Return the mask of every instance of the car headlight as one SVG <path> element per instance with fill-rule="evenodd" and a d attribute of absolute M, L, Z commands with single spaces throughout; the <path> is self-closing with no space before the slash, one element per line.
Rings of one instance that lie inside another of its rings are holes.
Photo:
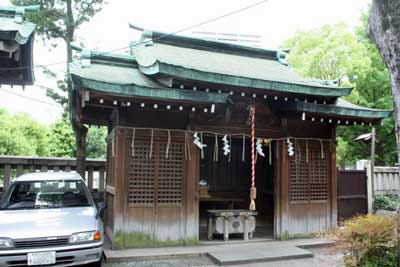
<path fill-rule="evenodd" d="M 81 243 L 95 241 L 100 241 L 101 239 L 101 235 L 99 231 L 92 231 L 88 232 L 84 232 L 72 234 L 69 239 L 69 242 L 72 243 Z"/>
<path fill-rule="evenodd" d="M 9 238 L 0 238 L 0 249 L 6 249 L 13 248 L 13 241 Z"/>

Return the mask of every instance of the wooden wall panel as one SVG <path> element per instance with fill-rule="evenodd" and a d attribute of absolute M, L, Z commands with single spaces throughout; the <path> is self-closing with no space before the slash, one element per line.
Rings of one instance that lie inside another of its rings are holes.
<path fill-rule="evenodd" d="M 119 230 L 129 233 L 141 233 L 159 241 L 169 241 L 187 239 L 193 239 L 198 237 L 198 175 L 199 171 L 198 158 L 196 154 L 197 150 L 191 143 L 187 144 L 192 152 L 190 161 L 184 157 L 184 144 L 182 136 L 171 136 L 171 143 L 167 146 L 168 141 L 165 134 L 154 131 L 152 143 L 147 131 L 135 130 L 134 155 L 132 155 L 132 137 L 133 133 L 131 129 L 118 127 L 114 130 L 115 150 L 112 162 L 114 162 L 115 192 L 119 194 L 114 203 L 115 210 L 119 214 L 114 214 L 114 218 L 118 218 L 118 223 L 114 229 L 114 233 Z M 152 145 L 152 151 L 150 159 L 150 149 Z"/>

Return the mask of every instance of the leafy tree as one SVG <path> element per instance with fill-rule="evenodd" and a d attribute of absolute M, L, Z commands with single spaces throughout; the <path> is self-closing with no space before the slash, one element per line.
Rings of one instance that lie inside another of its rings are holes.
<path fill-rule="evenodd" d="M 37 33 L 44 39 L 51 40 L 55 46 L 57 40 L 63 40 L 66 45 L 66 56 L 67 62 L 71 62 L 73 58 L 71 43 L 75 41 L 75 33 L 81 26 L 102 9 L 104 0 L 12 0 L 15 5 L 41 5 L 40 11 L 28 15 L 30 20 L 37 25 Z M 86 140 L 87 128 L 78 122 L 74 114 L 71 114 L 71 122 L 74 130 L 77 150 L 76 152 L 77 162 L 77 171 L 82 175 L 84 174 L 86 153 Z M 61 104 L 64 104 L 64 108 L 68 110 L 67 102 L 64 96 L 67 92 L 69 101 L 75 101 L 72 97 L 72 85 L 70 80 L 66 78 L 67 79 L 58 82 L 58 89 L 48 89 L 46 94 Z"/>
<path fill-rule="evenodd" d="M 381 56 L 389 71 L 391 84 L 391 90 L 393 99 L 394 113 L 395 128 L 397 151 L 397 162 L 400 163 L 400 82 L 400 1 L 391 0 L 381 1 L 373 0 L 370 16 L 368 21 L 367 34 L 376 45 Z M 397 266 L 400 266 L 400 205 L 397 209 L 398 220 L 397 225 L 397 241 L 398 245 Z M 400 193 L 398 196 L 400 200 Z"/>
<path fill-rule="evenodd" d="M 68 120 L 64 115 L 64 117 L 55 122 L 50 128 L 49 137 L 49 151 L 51 156 L 60 157 L 74 157 L 76 152 L 75 140 L 73 130 Z"/>
<path fill-rule="evenodd" d="M 33 119 L 27 114 L 23 113 L 12 115 L 8 113 L 4 110 L 0 109 L 0 155 L 9 155 L 32 156 L 46 156 L 48 152 L 47 143 L 47 130 L 45 126 L 41 125 Z"/>
<path fill-rule="evenodd" d="M 290 52 L 288 56 L 288 62 L 301 74 L 306 77 L 311 77 L 326 80 L 339 80 L 340 84 L 347 81 L 353 81 L 363 75 L 368 71 L 371 63 L 366 49 L 357 39 L 354 33 L 344 24 L 337 24 L 335 25 L 327 25 L 315 30 L 300 32 L 285 42 L 282 47 L 290 48 Z"/>
<path fill-rule="evenodd" d="M 92 128 L 89 128 L 87 139 L 88 137 L 87 144 L 87 154 L 89 158 L 103 158 L 103 160 L 106 156 L 106 142 L 105 140 L 107 136 L 107 128 L 105 127 L 90 127 Z"/>
<path fill-rule="evenodd" d="M 341 85 L 351 86 L 355 87 L 351 95 L 345 98 L 350 102 L 371 108 L 391 109 L 390 83 L 387 70 L 376 49 L 367 38 L 365 32 L 367 17 L 364 13 L 362 19 L 363 25 L 354 32 L 343 24 L 328 26 L 306 32 L 301 32 L 284 43 L 284 47 L 292 49 L 288 56 L 288 61 L 302 76 L 331 80 L 338 80 Z M 359 135 L 371 130 L 367 127 L 361 126 L 343 127 L 337 129 L 338 140 L 337 154 L 338 162 L 341 167 L 352 164 L 358 159 L 370 157 L 369 146 L 362 142 L 354 142 L 353 139 Z M 386 142 L 379 142 L 376 147 L 376 163 L 384 165 L 394 164 L 395 158 L 393 127 L 393 119 L 385 119 L 383 126 L 377 128 L 377 139 Z"/>
<path fill-rule="evenodd" d="M 73 130 L 71 126 L 70 122 L 66 116 L 55 122 L 50 128 L 49 135 L 49 153 L 51 156 L 62 157 L 75 157 L 76 153 L 75 139 Z M 95 128 L 97 127 L 90 127 L 88 134 L 88 140 L 87 145 L 88 157 L 93 158 L 105 158 L 106 154 L 106 144 L 105 139 L 107 135 L 106 127 Z"/>

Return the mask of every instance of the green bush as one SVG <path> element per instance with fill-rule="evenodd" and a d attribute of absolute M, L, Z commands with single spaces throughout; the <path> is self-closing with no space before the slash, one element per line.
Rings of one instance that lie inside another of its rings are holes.
<path fill-rule="evenodd" d="M 385 217 L 371 214 L 356 217 L 347 221 L 345 221 L 341 227 L 334 230 L 333 235 L 334 238 L 337 242 L 337 248 L 343 251 L 345 255 L 344 260 L 345 265 L 349 267 L 356 267 L 361 266 L 370 267 L 393 266 L 397 266 L 397 235 L 396 231 L 397 221 L 397 216 Z"/>
<path fill-rule="evenodd" d="M 384 210 L 395 211 L 398 205 L 398 199 L 397 195 L 389 195 L 387 196 L 383 195 L 379 195 L 375 197 L 373 203 L 373 210 L 375 211 L 380 210 Z"/>

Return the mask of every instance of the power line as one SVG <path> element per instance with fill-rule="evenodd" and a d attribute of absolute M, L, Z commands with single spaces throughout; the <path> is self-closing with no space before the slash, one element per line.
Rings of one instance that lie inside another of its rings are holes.
<path fill-rule="evenodd" d="M 107 55 L 107 54 L 133 47 L 148 43 L 149 42 L 156 40 L 161 39 L 180 33 L 200 26 L 219 20 L 233 15 L 244 11 L 255 7 L 267 2 L 269 1 L 267 0 L 263 0 L 258 2 L 257 2 L 248 6 L 238 9 L 217 17 L 215 17 L 205 21 L 182 29 L 169 34 L 164 35 L 153 39 L 150 39 L 124 47 L 111 50 L 106 52 L 100 53 L 100 55 Z M 26 67 L 5 68 L 1 68 L 0 71 L 4 71 L 24 69 L 37 68 L 43 68 L 45 67 L 57 65 L 69 63 L 68 61 L 65 61 L 61 62 L 57 62 L 48 64 L 44 64 Z"/>
<path fill-rule="evenodd" d="M 27 96 L 23 95 L 7 90 L 3 88 L 0 88 L 0 90 L 9 94 L 13 95 L 30 100 L 49 105 L 56 106 L 60 108 L 62 108 L 62 106 L 58 104 L 45 101 L 44 101 L 40 99 L 34 98 Z"/>

